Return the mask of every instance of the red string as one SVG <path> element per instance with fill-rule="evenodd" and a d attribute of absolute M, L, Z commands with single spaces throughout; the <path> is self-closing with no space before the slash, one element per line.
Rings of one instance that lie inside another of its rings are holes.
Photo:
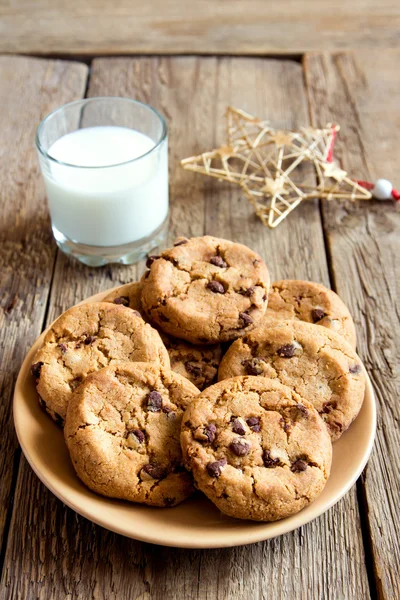
<path fill-rule="evenodd" d="M 333 161 L 333 150 L 335 141 L 337 134 L 337 130 L 335 125 L 333 125 L 332 128 L 332 137 L 330 146 L 328 150 L 327 157 L 326 159 L 329 163 Z"/>
<path fill-rule="evenodd" d="M 366 181 L 360 180 L 356 180 L 356 183 L 360 185 L 362 187 L 370 191 L 374 188 L 374 184 Z"/>

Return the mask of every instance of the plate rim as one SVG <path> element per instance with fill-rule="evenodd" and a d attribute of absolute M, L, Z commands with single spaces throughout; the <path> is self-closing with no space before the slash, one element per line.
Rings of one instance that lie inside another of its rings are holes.
<path fill-rule="evenodd" d="M 370 394 L 370 407 L 371 413 L 370 432 L 364 453 L 357 467 L 338 493 L 316 514 L 311 513 L 308 517 L 298 519 L 303 511 L 284 519 L 270 523 L 259 523 L 259 527 L 254 526 L 254 522 L 249 521 L 249 532 L 245 540 L 242 531 L 239 535 L 240 539 L 232 541 L 231 539 L 206 541 L 202 538 L 194 540 L 181 540 L 177 542 L 163 539 L 150 529 L 145 535 L 139 532 L 133 536 L 116 523 L 112 523 L 108 520 L 92 514 L 90 510 L 80 506 L 57 489 L 52 480 L 40 469 L 25 442 L 23 431 L 19 421 L 19 408 L 17 404 L 17 395 L 22 393 L 24 379 L 32 357 L 37 345 L 41 342 L 51 325 L 51 323 L 33 343 L 26 354 L 19 371 L 14 390 L 12 407 L 14 424 L 18 440 L 25 457 L 33 471 L 43 484 L 62 502 L 77 513 L 92 522 L 108 530 L 128 538 L 143 542 L 169 547 L 197 549 L 211 549 L 242 546 L 275 538 L 295 530 L 321 516 L 336 504 L 353 486 L 360 476 L 370 457 L 376 436 L 377 416 L 376 398 L 371 380 L 363 364 L 362 365 L 366 380 L 365 397 Z M 91 302 L 101 301 L 105 296 L 122 286 L 119 285 L 91 296 L 79 302 L 73 306 Z M 269 534 L 265 526 L 270 527 L 274 526 L 278 528 L 278 532 Z M 88 493 L 98 496 L 88 488 L 86 489 Z M 99 496 L 103 499 L 113 501 L 114 499 Z M 293 523 L 293 518 L 300 522 Z M 226 531 L 221 535 L 226 537 Z M 148 508 L 153 511 L 153 506 Z M 247 521 L 239 520 L 243 523 Z M 232 533 L 233 538 L 236 533 Z"/>

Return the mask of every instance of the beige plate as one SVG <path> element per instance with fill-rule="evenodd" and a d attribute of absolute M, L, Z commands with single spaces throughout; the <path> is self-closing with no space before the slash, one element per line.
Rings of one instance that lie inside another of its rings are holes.
<path fill-rule="evenodd" d="M 70 461 L 61 430 L 39 406 L 36 392 L 30 369 L 34 354 L 42 342 L 43 333 L 30 350 L 21 368 L 16 385 L 13 405 L 15 426 L 22 449 L 31 466 L 40 479 L 60 500 L 80 514 L 103 527 L 134 539 L 169 546 L 195 548 L 208 548 L 227 547 L 252 543 L 279 536 L 299 527 L 321 515 L 336 503 L 353 485 L 363 470 L 372 449 L 376 425 L 376 410 L 373 389 L 368 376 L 364 403 L 358 417 L 349 430 L 334 445 L 332 471 L 327 484 L 320 496 L 311 504 L 296 515 L 274 523 L 260 523 L 238 520 L 222 515 L 212 503 L 202 496 L 198 495 L 173 508 L 167 509 L 153 508 L 142 505 L 106 498 L 95 494 L 85 487 L 77 477 Z M 90 297 L 86 302 L 99 301 L 112 290 Z"/>

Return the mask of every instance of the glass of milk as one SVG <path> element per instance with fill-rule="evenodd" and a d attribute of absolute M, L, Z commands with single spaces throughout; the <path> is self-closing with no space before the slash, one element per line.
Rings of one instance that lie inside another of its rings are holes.
<path fill-rule="evenodd" d="M 60 249 L 90 266 L 99 266 L 113 262 L 127 264 L 134 263 L 165 239 L 168 223 L 168 131 L 164 118 L 152 107 L 132 99 L 112 97 L 97 97 L 73 102 L 54 111 L 40 123 L 35 137 L 42 174 L 44 178 L 54 237 Z"/>

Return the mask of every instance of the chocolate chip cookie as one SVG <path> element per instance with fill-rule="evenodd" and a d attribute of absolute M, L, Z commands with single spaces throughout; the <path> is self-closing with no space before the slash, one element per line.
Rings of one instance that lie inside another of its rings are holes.
<path fill-rule="evenodd" d="M 312 405 L 294 391 L 275 380 L 259 377 L 248 377 L 244 376 L 222 381 L 206 389 L 185 412 L 182 423 L 181 443 L 186 467 L 191 470 L 197 485 L 222 512 L 236 518 L 264 521 L 274 521 L 293 515 L 314 500 L 322 490 L 329 476 L 332 457 L 331 441 L 326 426 Z"/>
<path fill-rule="evenodd" d="M 260 323 L 266 311 L 269 282 L 268 271 L 261 257 L 245 246 L 225 240 L 206 236 L 187 240 L 180 240 L 177 246 L 163 252 L 160 256 L 150 257 L 148 263 L 149 269 L 142 278 L 142 306 L 149 319 L 169 334 L 196 344 L 206 344 L 227 341 L 240 337 Z"/>
<path fill-rule="evenodd" d="M 179 435 L 183 412 L 200 392 L 186 379 L 154 363 L 121 363 L 100 370 L 88 376 L 72 397 L 68 407 L 64 431 L 65 438 L 75 470 L 82 481 L 92 490 L 103 495 L 161 507 L 174 506 L 189 496 L 193 490 L 191 476 L 183 469 Z"/>
<path fill-rule="evenodd" d="M 288 386 L 312 403 L 328 427 L 332 441 L 337 440 L 357 416 L 364 399 L 365 381 L 360 359 L 347 342 L 338 333 L 299 320 L 279 321 L 274 326 L 263 326 L 232 344 L 220 364 L 219 373 L 220 380 L 241 375 L 259 375 L 275 379 Z"/>
<path fill-rule="evenodd" d="M 160 335 L 168 352 L 172 370 L 189 379 L 197 388 L 201 390 L 208 386 L 216 379 L 218 368 L 222 355 L 222 350 L 219 344 L 211 345 L 207 346 L 203 345 L 194 345 L 169 335 L 159 329 Z M 104 298 L 104 302 L 111 302 L 124 305 L 143 314 L 141 303 L 141 285 L 138 281 L 120 287 Z"/>
<path fill-rule="evenodd" d="M 266 320 L 296 319 L 320 325 L 335 331 L 343 336 L 354 349 L 356 346 L 356 333 L 353 320 L 347 307 L 335 292 L 325 287 L 321 284 L 309 281 L 293 280 L 282 280 L 271 284 L 266 315 Z"/>
<path fill-rule="evenodd" d="M 169 358 L 158 332 L 133 311 L 123 306 L 104 303 L 91 303 L 74 307 L 68 310 L 54 322 L 45 336 L 43 346 L 36 354 L 32 368 L 41 404 L 59 425 L 63 423 L 68 403 L 74 390 L 88 374 L 111 364 L 116 361 L 153 361 L 170 367 Z"/>

